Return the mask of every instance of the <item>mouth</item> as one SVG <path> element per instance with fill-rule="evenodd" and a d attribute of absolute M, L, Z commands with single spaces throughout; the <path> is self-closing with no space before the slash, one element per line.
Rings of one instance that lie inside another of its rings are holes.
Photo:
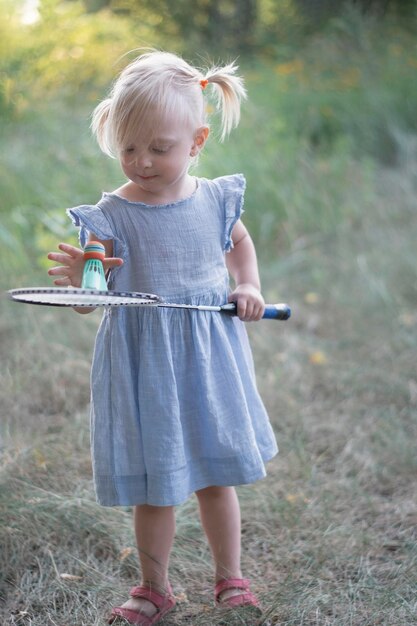
<path fill-rule="evenodd" d="M 149 181 L 154 179 L 158 176 L 154 175 L 150 176 L 145 176 L 139 175 L 139 178 L 144 181 Z"/>

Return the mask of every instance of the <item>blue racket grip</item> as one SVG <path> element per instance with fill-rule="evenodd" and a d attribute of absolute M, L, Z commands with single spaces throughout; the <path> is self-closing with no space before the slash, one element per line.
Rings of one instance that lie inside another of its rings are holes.
<path fill-rule="evenodd" d="M 280 320 L 284 321 L 290 318 L 291 314 L 291 308 L 286 304 L 267 304 L 265 308 L 264 314 L 262 319 Z M 224 313 L 228 313 L 230 315 L 237 315 L 237 308 L 236 303 L 232 302 L 222 306 L 221 309 Z"/>
<path fill-rule="evenodd" d="M 290 307 L 286 304 L 278 304 L 274 305 L 268 304 L 265 308 L 262 320 L 263 319 L 288 320 L 291 315 L 291 311 Z"/>

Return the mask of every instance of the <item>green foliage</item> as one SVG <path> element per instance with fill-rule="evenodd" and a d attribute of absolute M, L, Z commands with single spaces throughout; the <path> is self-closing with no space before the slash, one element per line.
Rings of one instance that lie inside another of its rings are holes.
<path fill-rule="evenodd" d="M 87 11 L 99 11 L 105 7 L 112 11 L 117 15 L 127 15 L 138 25 L 144 21 L 158 29 L 166 42 L 179 46 L 181 51 L 193 55 L 196 50 L 213 55 L 247 55 L 271 46 L 275 51 L 277 38 L 288 43 L 290 36 L 305 27 L 305 20 L 293 0 L 282 0 L 278 3 L 271 0 L 194 0 L 191 11 L 188 0 L 114 0 L 83 0 Z"/>
<path fill-rule="evenodd" d="M 145 24 L 134 25 L 122 16 L 116 17 L 108 10 L 95 14 L 86 14 L 82 2 L 62 2 L 58 0 L 40 0 L 40 19 L 30 24 L 23 24 L 19 7 L 8 0 L 0 0 L 0 14 L 5 18 L 0 21 L 0 115 L 18 117 L 25 113 L 31 113 L 33 106 L 59 94 L 65 102 L 71 104 L 82 99 L 93 102 L 99 97 L 114 75 L 126 62 L 124 55 L 138 46 L 158 46 L 160 41 L 154 28 Z"/>
<path fill-rule="evenodd" d="M 90 137 L 88 129 L 89 117 L 84 102 L 77 111 L 71 110 L 60 100 L 50 102 L 43 108 L 37 103 L 37 110 L 17 123 L 11 122 L 0 131 L 0 141 L 9 148 L 0 157 L 0 187 L 2 191 L 0 205 L 1 221 L 0 225 L 1 257 L 6 260 L 9 268 L 18 273 L 33 271 L 43 270 L 41 275 L 43 279 L 46 262 L 45 254 L 61 240 L 77 244 L 76 233 L 65 214 L 65 207 L 97 200 L 101 189 L 106 185 L 115 186 L 120 177 L 118 164 L 110 159 L 100 158 L 100 153 Z"/>
<path fill-rule="evenodd" d="M 389 24 L 383 25 L 362 18 L 356 13 L 347 13 L 343 20 L 335 20 L 328 32 L 315 38 L 290 62 L 278 64 L 275 69 L 280 79 L 277 83 L 276 97 L 284 101 L 284 118 L 309 145 L 323 153 L 332 153 L 335 147 L 341 140 L 349 142 L 355 155 L 368 155 L 388 163 L 394 163 L 400 148 L 396 134 L 417 132 L 417 124 L 414 112 L 417 101 L 417 83 L 414 79 L 417 67 L 417 53 L 414 37 Z"/>
<path fill-rule="evenodd" d="M 249 213 L 245 217 L 262 250 L 268 250 L 271 243 L 284 248 L 291 242 L 314 232 L 333 233 L 343 224 L 360 227 L 364 207 L 374 200 L 375 174 L 380 166 L 401 166 L 413 150 L 417 129 L 414 112 L 417 107 L 417 57 L 414 37 L 389 23 L 383 24 L 363 18 L 357 13 L 348 13 L 343 20 L 336 20 L 327 32 L 316 36 L 288 60 L 255 65 L 248 71 L 249 101 L 244 108 L 241 126 L 226 144 L 218 146 L 213 140 L 202 159 L 202 168 L 210 175 L 219 175 L 225 161 L 231 170 L 242 169 L 248 176 L 247 205 Z"/>
<path fill-rule="evenodd" d="M 196 173 L 211 176 L 242 170 L 248 178 L 245 220 L 263 254 L 287 249 L 294 241 L 317 232 L 335 233 L 342 224 L 360 227 L 364 205 L 374 201 L 375 174 L 379 165 L 400 165 L 412 147 L 417 128 L 415 113 L 417 106 L 417 53 L 413 36 L 389 20 L 384 23 L 351 10 L 329 24 L 328 29 L 310 38 L 301 49 L 286 48 L 284 56 L 269 61 L 261 58 L 241 59 L 241 70 L 247 80 L 250 100 L 244 105 L 241 125 L 224 145 L 216 142 L 216 119 L 212 119 L 213 132 Z M 102 189 L 111 189 L 120 182 L 119 167 L 101 155 L 89 135 L 89 113 L 118 70 L 129 61 L 128 52 L 138 44 L 138 26 L 123 15 L 116 16 L 107 10 L 86 14 L 81 3 L 42 0 L 42 19 L 29 26 L 19 23 L 19 5 L 0 0 L 9 27 L 3 27 L 1 84 L 2 144 L 9 146 L 0 157 L 1 214 L 0 237 L 8 253 L 13 248 L 23 258 L 26 253 L 34 264 L 43 268 L 45 253 L 58 239 L 75 240 L 75 235 L 64 215 L 64 206 L 96 201 Z M 274 29 L 278 19 L 277 4 L 264 2 L 262 19 Z M 155 44 L 158 24 L 144 18 L 141 31 Z M 291 0 L 280 4 L 280 16 L 298 21 Z"/>
<path fill-rule="evenodd" d="M 255 53 L 274 54 L 291 44 L 298 43 L 308 34 L 316 32 L 324 27 L 332 18 L 342 15 L 347 10 L 354 9 L 358 14 L 383 19 L 390 15 L 408 22 L 417 16 L 417 0 L 345 0 L 339 3 L 332 0 L 235 0 L 194 0 L 191 11 L 188 0 L 87 0 L 83 0 L 86 10 L 96 12 L 106 8 L 113 11 L 117 15 L 127 15 L 139 25 L 145 22 L 151 24 L 161 32 L 165 41 L 178 41 L 183 52 L 191 53 L 202 49 L 210 53 L 223 56 L 230 53 L 247 55 Z"/>

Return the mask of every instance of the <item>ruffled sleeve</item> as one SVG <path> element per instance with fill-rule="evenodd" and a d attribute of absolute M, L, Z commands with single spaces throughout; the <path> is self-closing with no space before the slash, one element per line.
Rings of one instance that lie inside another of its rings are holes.
<path fill-rule="evenodd" d="M 224 211 L 224 249 L 227 253 L 233 248 L 232 233 L 234 226 L 244 211 L 243 207 L 244 201 L 244 196 L 246 185 L 246 181 L 243 174 L 233 174 L 235 175 L 226 176 L 216 179 L 216 183 L 218 184 L 222 191 Z"/>
<path fill-rule="evenodd" d="M 89 233 L 94 233 L 100 240 L 109 240 L 115 238 L 110 225 L 106 217 L 98 205 L 81 205 L 76 207 L 67 209 L 67 213 L 75 226 L 79 228 L 79 241 L 83 249 L 88 240 Z"/>

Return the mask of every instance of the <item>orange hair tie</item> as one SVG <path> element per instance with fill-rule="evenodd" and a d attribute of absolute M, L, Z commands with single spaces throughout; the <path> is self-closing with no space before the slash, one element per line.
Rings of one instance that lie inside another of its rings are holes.
<path fill-rule="evenodd" d="M 207 87 L 209 81 L 206 79 L 202 79 L 199 81 L 201 86 L 203 90 Z"/>

